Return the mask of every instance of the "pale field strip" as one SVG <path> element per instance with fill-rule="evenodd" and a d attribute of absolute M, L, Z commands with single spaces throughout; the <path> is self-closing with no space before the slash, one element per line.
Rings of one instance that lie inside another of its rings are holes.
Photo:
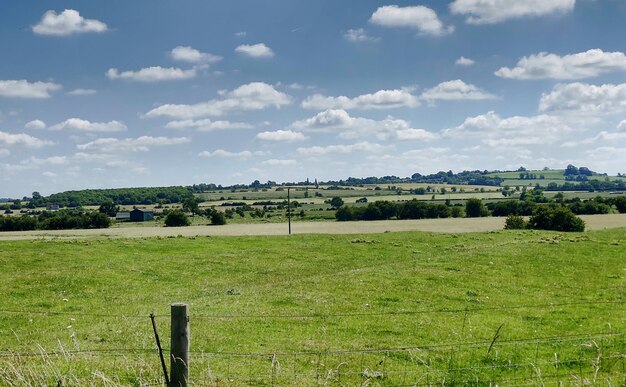
<path fill-rule="evenodd" d="M 287 235 L 287 223 L 268 223 L 266 224 L 229 224 L 222 226 L 154 227 L 133 227 L 81 230 L 43 230 L 0 233 L 0 240 L 68 239 L 105 238 L 131 238 L 217 236 L 256 236 Z M 503 230 L 505 218 L 501 217 L 488 217 L 484 218 L 460 218 L 404 220 L 371 221 L 349 222 L 292 222 L 292 234 L 371 234 L 389 232 L 420 231 L 426 232 L 453 233 L 485 232 Z M 610 214 L 608 215 L 586 215 L 580 216 L 586 223 L 586 230 L 598 230 L 616 228 L 626 228 L 626 214 Z"/>

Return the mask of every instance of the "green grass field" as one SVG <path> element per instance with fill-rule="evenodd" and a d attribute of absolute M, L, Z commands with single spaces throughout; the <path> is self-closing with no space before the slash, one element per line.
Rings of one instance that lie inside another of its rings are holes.
<path fill-rule="evenodd" d="M 169 347 L 169 303 L 180 301 L 190 304 L 191 336 L 190 372 L 192 384 L 205 385 L 422 385 L 427 384 L 498 385 L 619 385 L 625 382 L 624 356 L 625 352 L 626 228 L 573 234 L 529 231 L 462 234 L 396 233 L 361 235 L 300 235 L 288 237 L 233 237 L 4 241 L 0 245 L 0 385 L 157 385 L 162 379 L 148 313 L 155 311 L 164 347 Z"/>

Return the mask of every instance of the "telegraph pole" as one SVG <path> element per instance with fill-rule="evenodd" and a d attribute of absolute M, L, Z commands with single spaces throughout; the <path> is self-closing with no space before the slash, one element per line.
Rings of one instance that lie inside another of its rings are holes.
<path fill-rule="evenodd" d="M 290 195 L 290 189 L 289 187 L 287 188 L 288 194 L 288 200 L 287 198 L 288 204 L 287 214 L 288 220 L 288 225 L 289 235 L 291 235 L 291 214 Z"/>

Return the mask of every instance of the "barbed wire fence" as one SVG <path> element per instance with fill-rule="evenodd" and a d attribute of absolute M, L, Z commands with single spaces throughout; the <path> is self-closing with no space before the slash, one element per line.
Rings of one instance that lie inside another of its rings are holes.
<path fill-rule="evenodd" d="M 497 335 L 478 340 L 381 348 L 350 348 L 350 343 L 345 343 L 346 349 L 319 348 L 296 350 L 250 352 L 218 349 L 215 343 L 193 341 L 189 353 L 189 385 L 353 385 L 428 386 L 436 384 L 490 385 L 558 385 L 565 384 L 626 385 L 626 330 L 622 326 L 602 331 L 544 337 L 502 338 Z M 51 383 L 56 378 L 70 386 L 74 379 L 79 385 L 80 375 L 72 375 L 72 366 L 79 373 L 85 371 L 78 364 L 109 364 L 110 372 L 93 369 L 85 377 L 100 381 L 105 385 L 132 384 L 144 386 L 164 385 L 165 380 L 160 370 L 156 346 L 151 344 L 141 348 L 126 346 L 84 348 L 69 350 L 60 345 L 58 350 L 44 349 L 0 348 L 0 376 L 7 385 L 35 385 L 44 379 Z M 309 321 L 324 328 L 329 320 L 348 318 L 373 319 L 445 314 L 466 316 L 473 313 L 505 312 L 523 309 L 554 310 L 560 308 L 590 306 L 612 308 L 623 313 L 624 301 L 586 301 L 451 309 L 389 310 L 382 312 L 277 314 L 191 314 L 191 323 L 221 321 L 262 320 L 271 325 L 275 320 Z M 107 319 L 122 321 L 131 320 L 149 330 L 149 316 L 127 314 L 71 312 L 27 309 L 0 309 L 0 316 L 25 318 L 29 316 Z M 133 382 L 110 374 L 121 367 L 126 367 L 128 372 L 138 372 Z M 169 316 L 158 315 L 162 322 Z M 261 340 L 264 332 L 257 332 Z"/>

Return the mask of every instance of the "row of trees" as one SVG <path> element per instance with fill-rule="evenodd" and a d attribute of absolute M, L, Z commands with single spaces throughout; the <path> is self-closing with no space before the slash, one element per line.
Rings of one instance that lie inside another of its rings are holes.
<path fill-rule="evenodd" d="M 552 204 L 550 205 L 538 205 L 535 209 L 527 222 L 522 216 L 510 215 L 505 222 L 505 229 L 532 229 L 549 230 L 567 232 L 581 232 L 585 230 L 585 222 L 574 214 L 570 209 Z"/>
<path fill-rule="evenodd" d="M 444 204 L 434 204 L 427 202 L 414 199 L 413 200 L 399 203 L 387 201 L 378 201 L 370 203 L 366 206 L 341 206 L 337 211 L 335 216 L 338 221 L 377 220 L 400 219 L 415 219 L 438 218 L 458 217 L 462 216 L 462 208 L 458 206 L 448 206 Z"/>
<path fill-rule="evenodd" d="M 97 211 L 84 212 L 65 210 L 54 212 L 43 211 L 39 216 L 0 216 L 0 231 L 14 231 L 43 230 L 84 229 L 103 228 L 110 228 L 111 222 L 109 217 Z"/>

